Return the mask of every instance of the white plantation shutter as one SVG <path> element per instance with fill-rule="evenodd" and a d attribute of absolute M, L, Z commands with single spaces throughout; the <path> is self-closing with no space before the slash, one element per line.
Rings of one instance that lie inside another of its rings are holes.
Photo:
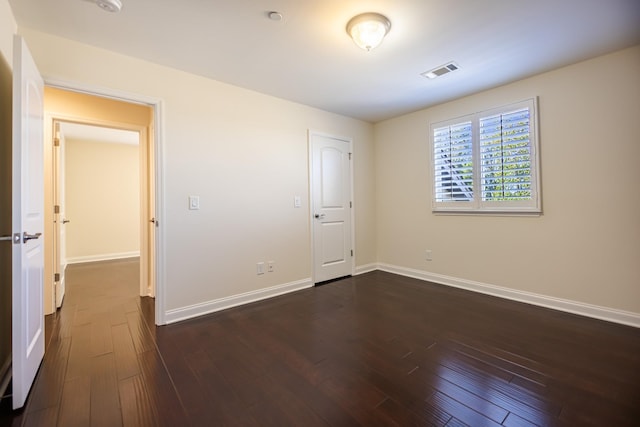
<path fill-rule="evenodd" d="M 483 201 L 531 200 L 532 196 L 531 189 L 531 159 L 530 128 L 530 117 L 529 108 L 515 111 L 479 119 L 480 133 L 479 131 L 481 166 L 481 196 Z"/>
<path fill-rule="evenodd" d="M 456 201 L 469 201 L 473 199 L 473 176 L 472 125 L 470 121 L 437 128 L 433 129 L 433 147 L 435 179 L 434 193 L 437 202 Z"/>
<path fill-rule="evenodd" d="M 433 186 L 432 206 L 434 211 L 450 212 L 515 212 L 540 213 L 540 205 L 537 127 L 537 106 L 535 98 L 522 102 L 431 125 Z"/>

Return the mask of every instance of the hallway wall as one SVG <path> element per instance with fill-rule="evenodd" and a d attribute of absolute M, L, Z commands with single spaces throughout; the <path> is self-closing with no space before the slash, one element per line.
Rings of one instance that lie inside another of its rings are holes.
<path fill-rule="evenodd" d="M 65 160 L 66 184 L 65 215 L 70 221 L 66 226 L 66 255 L 68 263 L 74 263 L 140 256 L 140 186 L 139 145 L 70 139 L 65 140 Z"/>

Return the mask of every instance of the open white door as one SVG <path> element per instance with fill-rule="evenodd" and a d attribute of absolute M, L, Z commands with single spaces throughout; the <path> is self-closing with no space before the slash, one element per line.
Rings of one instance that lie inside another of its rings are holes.
<path fill-rule="evenodd" d="M 62 304 L 65 293 L 65 273 L 67 264 L 66 257 L 66 225 L 69 221 L 65 215 L 65 140 L 64 133 L 61 129 L 60 122 L 54 121 L 54 143 L 53 151 L 54 173 L 54 263 L 54 292 L 56 308 L 60 308 Z"/>
<path fill-rule="evenodd" d="M 13 240 L 12 261 L 12 364 L 13 409 L 21 408 L 25 402 L 44 354 L 43 268 L 44 264 L 44 238 L 41 234 L 44 228 L 43 131 L 43 81 L 23 39 L 17 34 L 14 38 L 13 85 L 13 126 L 12 219 Z"/>
<path fill-rule="evenodd" d="M 316 133 L 310 133 L 311 195 L 312 204 L 311 209 L 312 215 L 314 274 L 314 282 L 317 283 L 345 276 L 351 275 L 353 270 L 353 259 L 351 197 L 351 141 Z"/>
<path fill-rule="evenodd" d="M 146 193 L 142 193 L 146 201 L 148 208 L 147 218 L 150 218 L 147 223 L 148 229 L 147 249 L 146 253 L 148 262 L 148 296 L 155 298 L 156 294 L 156 268 L 155 259 L 156 243 L 155 234 L 158 223 L 157 222 L 155 208 L 155 194 L 156 190 L 155 185 L 155 163 L 153 139 L 153 134 L 152 132 L 147 141 L 146 148 L 146 152 L 148 156 L 146 163 L 147 168 L 142 170 L 148 181 Z"/>
<path fill-rule="evenodd" d="M 155 191 L 153 145 L 147 131 L 142 129 L 139 133 L 140 161 L 140 182 L 141 186 L 140 191 L 141 211 L 140 256 L 140 295 L 143 296 L 155 297 L 155 236 L 157 221 L 155 217 Z"/>

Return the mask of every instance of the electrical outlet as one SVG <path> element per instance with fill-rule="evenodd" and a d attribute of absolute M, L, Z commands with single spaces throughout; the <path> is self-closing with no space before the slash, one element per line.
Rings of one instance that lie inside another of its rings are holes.
<path fill-rule="evenodd" d="M 275 264 L 275 262 L 273 261 L 269 261 L 267 264 L 267 271 L 270 272 L 274 272 Z"/>
<path fill-rule="evenodd" d="M 263 262 L 258 262 L 256 266 L 256 271 L 257 275 L 261 275 L 265 273 L 265 263 Z"/>
<path fill-rule="evenodd" d="M 425 260 L 428 261 L 432 261 L 432 251 L 430 250 L 426 250 L 425 253 Z"/>

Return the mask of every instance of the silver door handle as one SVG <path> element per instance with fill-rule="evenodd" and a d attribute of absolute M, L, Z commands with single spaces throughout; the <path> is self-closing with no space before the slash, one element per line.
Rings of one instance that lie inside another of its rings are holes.
<path fill-rule="evenodd" d="M 29 240 L 38 239 L 42 234 L 43 233 L 28 234 L 27 232 L 23 232 L 23 243 L 25 243 Z"/>
<path fill-rule="evenodd" d="M 325 216 L 324 212 L 323 214 L 316 214 L 313 216 L 317 219 L 321 219 L 325 217 Z"/>

